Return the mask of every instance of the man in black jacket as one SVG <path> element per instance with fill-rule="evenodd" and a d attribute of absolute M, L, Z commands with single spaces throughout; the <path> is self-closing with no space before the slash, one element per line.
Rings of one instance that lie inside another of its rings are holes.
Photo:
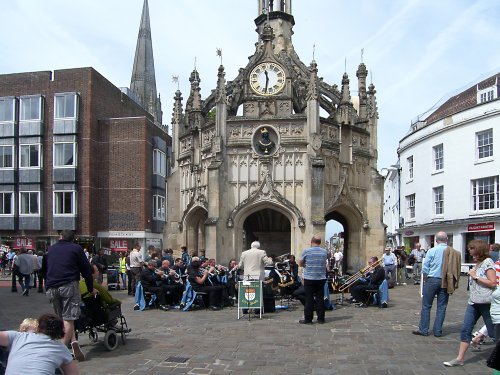
<path fill-rule="evenodd" d="M 168 291 L 166 287 L 161 285 L 158 285 L 161 281 L 164 272 L 160 270 L 156 270 L 156 260 L 150 259 L 147 263 L 147 267 L 142 270 L 140 274 L 140 279 L 144 292 L 149 292 L 155 294 L 158 299 L 159 303 L 159 308 L 164 311 L 168 311 L 167 302 L 167 295 Z"/>
<path fill-rule="evenodd" d="M 363 305 L 367 304 L 368 300 L 368 293 L 365 291 L 369 290 L 378 289 L 380 285 L 385 279 L 385 272 L 383 267 L 379 264 L 371 272 L 366 279 L 361 279 L 357 282 L 355 286 L 351 287 L 350 292 L 353 299 L 352 303 L 353 302 L 357 302 Z M 378 257 L 371 257 L 368 262 L 368 265 L 371 266 L 378 261 Z"/>

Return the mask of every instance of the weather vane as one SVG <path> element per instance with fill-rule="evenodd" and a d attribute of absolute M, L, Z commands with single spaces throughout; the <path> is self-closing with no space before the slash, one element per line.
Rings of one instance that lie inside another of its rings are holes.
<path fill-rule="evenodd" d="M 361 63 L 363 63 L 364 48 L 362 48 L 361 51 Z"/>
<path fill-rule="evenodd" d="M 315 42 L 313 45 L 313 62 L 315 58 Z"/>
<path fill-rule="evenodd" d="M 216 48 L 216 55 L 220 57 L 220 63 L 222 66 L 222 49 L 220 48 Z"/>
<path fill-rule="evenodd" d="M 177 75 L 173 75 L 172 78 L 172 82 L 177 84 L 177 90 L 179 90 L 179 76 Z"/>
<path fill-rule="evenodd" d="M 195 55 L 194 60 L 194 70 L 196 71 L 197 58 Z"/>

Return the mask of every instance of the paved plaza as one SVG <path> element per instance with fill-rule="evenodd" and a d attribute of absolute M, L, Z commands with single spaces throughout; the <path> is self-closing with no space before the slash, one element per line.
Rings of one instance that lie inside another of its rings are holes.
<path fill-rule="evenodd" d="M 185 312 L 174 310 L 166 312 L 158 310 L 133 311 L 133 298 L 123 291 L 111 292 L 123 301 L 123 312 L 132 331 L 127 337 L 126 345 L 121 344 L 112 352 L 107 351 L 102 342 L 103 333 L 97 343 L 92 343 L 86 335 L 79 338 L 88 360 L 79 364 L 82 374 L 132 374 L 136 375 L 189 374 L 227 375 L 232 374 L 268 375 L 273 374 L 381 374 L 489 374 L 493 372 L 484 363 L 494 345 L 489 341 L 480 352 L 468 351 L 464 367 L 445 368 L 441 362 L 455 358 L 458 348 L 458 339 L 467 297 L 464 277 L 460 288 L 450 299 L 442 338 L 414 336 L 411 332 L 418 325 L 420 306 L 419 287 L 414 285 L 402 286 L 390 290 L 389 309 L 371 307 L 363 309 L 347 304 L 339 305 L 335 311 L 327 311 L 326 324 L 299 325 L 298 320 L 302 318 L 302 305 L 294 301 L 289 309 L 263 315 L 262 321 L 257 318 L 237 320 L 237 308 L 227 308 L 221 311 L 200 310 Z M 3 280 L 0 284 L 0 329 L 16 329 L 24 317 L 35 317 L 44 312 L 52 312 L 46 296 L 33 291 L 28 298 L 10 291 L 10 283 Z"/>

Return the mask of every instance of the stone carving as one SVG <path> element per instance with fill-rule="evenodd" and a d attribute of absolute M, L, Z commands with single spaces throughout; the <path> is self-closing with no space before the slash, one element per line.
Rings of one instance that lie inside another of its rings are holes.
<path fill-rule="evenodd" d="M 241 128 L 238 126 L 231 126 L 229 130 L 230 139 L 231 138 L 240 138 L 241 136 Z"/>
<path fill-rule="evenodd" d="M 227 221 L 227 226 L 231 228 L 234 224 L 234 220 L 238 212 L 247 208 L 252 205 L 262 202 L 271 203 L 284 206 L 296 216 L 298 225 L 300 227 L 305 227 L 305 220 L 299 209 L 276 190 L 270 173 L 266 164 L 261 173 L 262 173 L 264 177 L 259 187 L 250 194 L 248 198 L 244 200 L 236 207 L 232 210 Z"/>

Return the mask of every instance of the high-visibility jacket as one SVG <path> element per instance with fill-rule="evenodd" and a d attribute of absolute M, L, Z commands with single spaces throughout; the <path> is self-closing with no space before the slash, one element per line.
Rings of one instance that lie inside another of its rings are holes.
<path fill-rule="evenodd" d="M 124 257 L 120 258 L 119 259 L 119 273 L 121 274 L 125 274 L 126 272 L 126 258 Z"/>

